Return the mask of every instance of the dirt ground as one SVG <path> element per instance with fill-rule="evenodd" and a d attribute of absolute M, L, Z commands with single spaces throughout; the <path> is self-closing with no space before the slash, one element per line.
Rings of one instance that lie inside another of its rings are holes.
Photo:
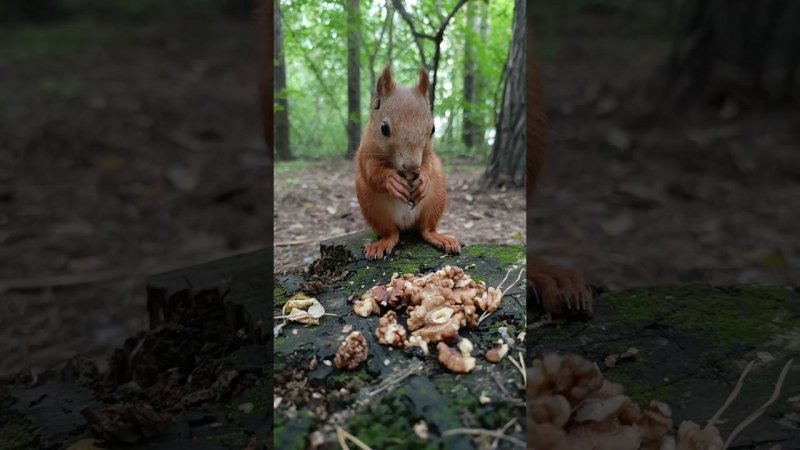
<path fill-rule="evenodd" d="M 280 272 L 298 266 L 306 266 L 319 256 L 319 241 L 344 234 L 362 230 L 367 227 L 361 214 L 354 191 L 355 167 L 350 161 L 337 160 L 309 164 L 299 170 L 284 173 L 280 168 L 276 172 L 274 205 L 275 211 L 275 271 Z M 474 191 L 474 182 L 483 174 L 483 167 L 456 158 L 452 163 L 447 164 L 448 206 L 439 227 L 441 233 L 457 237 L 465 245 L 481 243 L 523 243 L 525 238 L 525 193 L 517 190 L 496 191 L 481 195 Z"/>
<path fill-rule="evenodd" d="M 44 27 L 35 32 L 51 33 L 64 42 L 43 50 L 47 56 L 0 61 L 0 304 L 0 376 L 28 369 L 39 372 L 78 354 L 97 360 L 100 366 L 127 337 L 147 328 L 144 282 L 147 275 L 209 260 L 229 253 L 264 246 L 269 207 L 266 200 L 267 166 L 256 96 L 259 61 L 252 24 L 219 19 L 195 23 L 185 20 L 146 25 L 100 25 L 57 32 Z M 86 283 L 59 287 L 64 281 Z"/>

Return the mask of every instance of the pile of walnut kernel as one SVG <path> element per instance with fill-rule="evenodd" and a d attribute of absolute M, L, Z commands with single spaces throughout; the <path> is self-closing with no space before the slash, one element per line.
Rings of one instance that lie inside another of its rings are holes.
<path fill-rule="evenodd" d="M 429 354 L 429 344 L 437 344 L 438 360 L 449 370 L 460 373 L 470 372 L 476 365 L 476 359 L 471 355 L 473 347 L 470 341 L 459 337 L 458 331 L 463 327 L 475 328 L 479 320 L 479 312 L 490 314 L 500 306 L 503 293 L 498 289 L 486 286 L 484 282 L 474 280 L 460 268 L 455 266 L 446 266 L 439 270 L 425 275 L 405 274 L 401 276 L 394 274 L 388 284 L 374 286 L 354 302 L 354 310 L 359 316 L 366 317 L 373 315 L 380 316 L 382 309 L 386 311 L 380 319 L 375 333 L 379 343 L 400 348 L 419 347 L 424 355 Z M 508 346 L 503 342 L 490 349 L 489 362 L 498 362 L 508 352 Z M 405 326 L 398 321 L 401 311 L 407 318 Z M 348 351 L 346 342 L 340 347 L 340 352 Z M 448 344 L 457 344 L 453 348 Z"/>
<path fill-rule="evenodd" d="M 723 442 L 716 427 L 710 424 L 703 428 L 691 421 L 683 421 L 678 428 L 676 437 L 671 434 L 673 424 L 670 407 L 663 402 L 651 401 L 646 407 L 640 407 L 624 394 L 624 386 L 605 379 L 596 365 L 576 354 L 561 355 L 549 353 L 534 361 L 527 374 L 527 442 L 534 443 L 536 450 L 723 450 Z"/>

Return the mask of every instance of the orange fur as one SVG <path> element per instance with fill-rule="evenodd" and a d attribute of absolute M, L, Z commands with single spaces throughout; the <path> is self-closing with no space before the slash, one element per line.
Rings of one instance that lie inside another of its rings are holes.
<path fill-rule="evenodd" d="M 433 148 L 433 120 L 428 101 L 428 73 L 422 68 L 416 87 L 397 86 L 393 80 L 389 66 L 385 67 L 377 82 L 370 109 L 370 113 L 355 157 L 356 171 L 355 189 L 365 222 L 380 236 L 379 241 L 365 245 L 364 252 L 367 259 L 378 259 L 391 252 L 398 241 L 400 231 L 407 229 L 417 229 L 427 242 L 450 253 L 461 252 L 458 240 L 436 233 L 436 227 L 444 211 L 447 201 L 446 183 L 441 163 Z M 413 208 L 406 203 L 412 198 L 416 203 Z M 381 129 L 385 126 L 389 135 L 385 136 Z"/>

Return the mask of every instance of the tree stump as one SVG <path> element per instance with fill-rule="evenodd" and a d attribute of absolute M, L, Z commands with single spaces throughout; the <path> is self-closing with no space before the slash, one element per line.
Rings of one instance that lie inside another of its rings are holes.
<path fill-rule="evenodd" d="M 156 414 L 129 416 L 105 426 L 111 448 L 150 449 L 200 448 L 207 449 L 243 449 L 255 438 L 257 449 L 270 448 L 272 431 L 272 337 L 268 289 L 272 252 L 263 250 L 151 277 L 147 284 L 150 331 L 131 337 L 109 360 L 109 375 L 102 380 L 68 376 L 64 370 L 42 375 L 34 388 L 11 388 L 6 397 L 0 390 L 0 449 L 60 449 L 86 437 L 100 437 L 97 432 L 90 432 L 85 411 L 101 412 L 108 407 L 125 409 L 134 404 L 150 406 Z M 149 422 L 157 415 L 171 414 L 175 419 L 164 428 Z M 135 440 L 128 446 L 126 440 Z"/>
<path fill-rule="evenodd" d="M 597 298 L 593 320 L 586 322 L 529 329 L 528 361 L 546 352 L 577 353 L 597 363 L 607 380 L 624 384 L 626 393 L 639 405 L 646 405 L 652 400 L 662 401 L 671 406 L 675 428 L 684 420 L 691 420 L 703 426 L 723 404 L 749 361 L 756 361 L 737 398 L 721 417 L 727 422 L 717 425 L 724 440 L 740 421 L 765 402 L 771 395 L 779 373 L 789 358 L 796 358 L 787 376 L 780 397 L 759 419 L 744 430 L 732 444 L 731 449 L 765 449 L 781 443 L 783 449 L 800 449 L 800 308 L 800 293 L 794 288 L 749 286 L 715 287 L 703 285 L 647 287 L 606 293 Z M 622 353 L 631 348 L 638 349 L 638 355 L 634 359 L 605 363 L 609 355 Z"/>
<path fill-rule="evenodd" d="M 444 369 L 437 360 L 434 345 L 427 357 L 413 351 L 381 346 L 374 335 L 379 317 L 362 318 L 354 313 L 352 302 L 374 285 L 388 283 L 394 273 L 427 273 L 448 265 L 461 267 L 474 278 L 485 281 L 488 286 L 497 286 L 514 264 L 505 285 L 510 286 L 524 265 L 524 247 L 520 245 L 477 245 L 463 247 L 461 255 L 450 256 L 424 242 L 417 235 L 403 235 L 393 254 L 383 260 L 368 261 L 363 258 L 362 245 L 376 238 L 373 233 L 361 232 L 321 242 L 321 259 L 311 265 L 311 278 L 334 279 L 322 292 L 314 295 L 332 316 L 323 316 L 317 326 L 305 326 L 293 323 L 286 325 L 275 339 L 275 370 L 276 396 L 297 408 L 279 406 L 275 412 L 275 448 L 308 449 L 310 435 L 318 431 L 329 440 L 339 425 L 375 449 L 399 449 L 417 445 L 421 448 L 477 449 L 473 437 L 461 434 L 442 436 L 446 430 L 466 427 L 498 430 L 515 418 L 520 428 L 510 427 L 506 433 L 524 440 L 525 411 L 522 375 L 508 360 L 524 350 L 524 342 L 516 337 L 524 330 L 526 319 L 524 277 L 508 291 L 499 309 L 475 329 L 462 328 L 459 334 L 472 342 L 475 348 L 472 354 L 478 361 L 478 367 L 469 374 L 455 374 Z M 330 364 L 341 342 L 351 329 L 360 331 L 368 342 L 369 359 L 356 370 L 341 370 Z M 502 336 L 498 330 L 503 325 L 517 344 L 499 364 L 490 364 L 482 358 L 486 350 Z M 275 290 L 276 317 L 286 300 L 297 292 L 304 281 L 298 274 L 276 277 Z M 413 428 L 423 421 L 429 437 L 422 440 Z M 339 448 L 335 442 L 327 442 L 321 448 Z M 513 448 L 509 443 L 501 440 L 498 448 Z M 394 384 L 386 383 L 406 375 Z"/>

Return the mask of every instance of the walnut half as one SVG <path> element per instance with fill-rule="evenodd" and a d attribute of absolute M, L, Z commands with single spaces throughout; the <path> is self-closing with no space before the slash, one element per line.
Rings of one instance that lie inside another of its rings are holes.
<path fill-rule="evenodd" d="M 473 348 L 471 342 L 466 339 L 462 339 L 457 346 L 459 348 L 453 348 L 443 342 L 439 342 L 437 346 L 438 355 L 438 359 L 441 364 L 445 366 L 448 370 L 459 373 L 467 373 L 473 370 L 476 365 L 476 359 L 470 355 Z"/>
<path fill-rule="evenodd" d="M 367 359 L 368 353 L 368 346 L 365 338 L 360 331 L 354 331 L 347 336 L 340 346 L 334 358 L 334 363 L 337 368 L 344 368 L 352 370 L 356 368 Z"/>

